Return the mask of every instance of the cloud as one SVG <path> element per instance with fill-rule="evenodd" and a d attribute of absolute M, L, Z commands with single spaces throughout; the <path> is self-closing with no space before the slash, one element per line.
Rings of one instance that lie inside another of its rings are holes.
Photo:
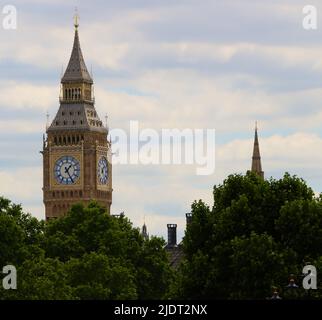
<path fill-rule="evenodd" d="M 166 224 L 180 221 L 179 228 L 182 235 L 185 227 L 185 213 L 190 211 L 190 207 L 193 201 L 203 199 L 211 208 L 213 204 L 212 191 L 213 185 L 221 183 L 230 173 L 244 173 L 250 169 L 253 143 L 253 137 L 248 139 L 236 139 L 227 143 L 217 146 L 216 155 L 216 170 L 214 174 L 206 177 L 196 176 L 193 166 L 167 166 L 163 165 L 151 166 L 134 165 L 130 166 L 118 165 L 113 168 L 113 178 L 114 190 L 112 212 L 117 213 L 123 211 L 138 226 L 142 225 L 145 215 L 148 227 L 153 233 L 160 233 L 166 236 Z M 322 172 L 322 139 L 318 135 L 301 132 L 285 136 L 277 135 L 262 137 L 260 131 L 260 146 L 263 169 L 267 178 L 272 175 L 276 178 L 281 178 L 286 171 L 304 178 L 305 180 L 310 181 L 313 187 L 317 187 L 322 175 L 317 172 Z M 315 188 L 316 193 L 321 189 Z M 148 224 L 147 216 L 150 222 Z"/>
<path fill-rule="evenodd" d="M 42 179 L 42 167 L 21 167 L 13 169 L 4 171 L 0 169 L 0 195 L 5 197 L 16 203 L 21 203 L 23 207 L 27 206 L 27 208 L 35 207 L 39 206 L 41 197 Z M 37 212 L 30 211 L 33 214 L 37 214 L 38 218 L 43 218 L 43 209 L 41 213 L 37 209 Z"/>
<path fill-rule="evenodd" d="M 280 177 L 285 170 L 303 176 L 316 191 L 320 190 L 322 119 L 322 63 L 321 28 L 311 33 L 301 28 L 303 0 L 260 2 L 251 0 L 239 1 L 199 1 L 143 0 L 105 1 L 97 0 L 93 2 L 77 2 L 80 14 L 80 38 L 83 54 L 89 70 L 93 64 L 96 107 L 102 119 L 107 112 L 110 127 L 128 130 L 129 120 L 138 120 L 141 128 L 152 128 L 159 131 L 163 128 L 215 128 L 217 133 L 216 170 L 215 175 L 203 177 L 196 176 L 194 166 L 118 166 L 113 169 L 113 213 L 125 212 L 137 226 L 142 226 L 145 214 L 149 232 L 166 236 L 166 223 L 178 222 L 181 236 L 184 229 L 184 214 L 189 211 L 192 201 L 202 198 L 212 206 L 212 186 L 221 182 L 229 173 L 246 171 L 250 166 L 253 141 L 253 128 L 255 120 L 259 121 L 263 167 L 267 176 Z M 72 18 L 75 4 L 59 1 L 24 0 L 15 2 L 18 12 L 18 30 L 11 32 L 0 30 L 0 65 L 2 72 L 0 76 L 0 148 L 5 151 L 0 154 L 0 193 L 4 194 L 39 216 L 43 214 L 41 186 L 41 158 L 39 151 L 48 110 L 52 120 L 58 109 L 59 79 L 62 64 L 67 65 L 72 46 L 73 36 Z M 319 1 L 311 1 L 319 9 Z"/>
<path fill-rule="evenodd" d="M 214 178 L 210 176 L 206 177 L 199 177 L 195 175 L 195 170 L 193 166 L 177 166 L 155 165 L 148 166 L 140 165 L 118 165 L 113 167 L 113 196 L 112 213 L 116 214 L 124 211 L 125 215 L 129 217 L 135 226 L 142 227 L 144 220 L 144 216 L 150 233 L 164 236 L 166 239 L 166 223 L 178 223 L 178 234 L 182 237 L 185 227 L 185 213 L 190 211 L 192 202 L 201 198 L 212 205 L 212 182 Z M 203 186 L 200 190 L 198 183 L 201 179 L 203 182 Z M 188 176 L 189 181 L 185 182 Z M 205 187 L 208 183 L 209 188 Z"/>
<path fill-rule="evenodd" d="M 240 174 L 250 169 L 253 139 L 248 139 L 237 139 L 217 146 L 216 157 L 217 157 L 216 170 L 213 175 L 203 177 L 195 175 L 194 166 L 159 165 L 155 166 L 131 165 L 118 165 L 113 167 L 113 198 L 112 213 L 116 214 L 125 211 L 125 213 L 137 227 L 142 226 L 145 217 L 150 233 L 161 235 L 166 238 L 166 223 L 178 223 L 179 239 L 183 234 L 185 227 L 185 213 L 190 211 L 190 206 L 194 200 L 203 199 L 210 207 L 213 205 L 212 188 L 214 184 L 219 184 L 229 174 L 235 172 Z M 274 172 L 274 176 L 279 177 L 286 171 L 299 174 L 315 186 L 321 178 L 318 172 L 322 172 L 322 155 L 319 151 L 322 146 L 322 139 L 315 134 L 299 133 L 286 136 L 275 135 L 263 138 L 260 131 L 260 145 L 263 168 L 267 178 Z M 44 212 L 41 204 L 41 167 L 24 168 L 22 167 L 13 172 L 7 171 L 0 171 L 0 194 L 4 195 L 17 202 L 22 202 L 25 208 L 31 211 L 35 209 L 38 217 L 43 217 Z"/>
<path fill-rule="evenodd" d="M 9 120 L 4 121 L 0 120 L 0 133 L 3 133 L 12 131 L 16 133 L 22 133 L 20 134 L 31 133 L 38 133 L 42 130 L 44 130 L 44 123 L 42 122 L 25 121 L 21 120 L 15 120 L 7 121 Z"/>
<path fill-rule="evenodd" d="M 14 82 L 8 81 L 10 82 L 1 81 L 0 98 L 2 106 L 10 106 L 11 109 L 16 111 L 18 109 L 32 109 L 44 112 L 54 105 L 58 100 L 59 91 L 57 90 L 57 86 L 53 87 L 28 83 Z"/>
<path fill-rule="evenodd" d="M 308 180 L 316 186 L 322 175 L 319 174 L 322 168 L 322 153 L 320 152 L 322 145 L 322 138 L 315 134 L 300 132 L 285 136 L 278 135 L 274 135 L 267 137 L 261 137 L 261 131 L 259 134 L 263 170 L 267 173 L 265 177 L 278 174 L 279 178 L 286 171 L 299 175 Z M 225 176 L 231 172 L 244 172 L 250 168 L 253 140 L 249 139 L 237 139 L 218 147 L 216 156 L 218 160 L 216 170 L 223 171 Z"/>

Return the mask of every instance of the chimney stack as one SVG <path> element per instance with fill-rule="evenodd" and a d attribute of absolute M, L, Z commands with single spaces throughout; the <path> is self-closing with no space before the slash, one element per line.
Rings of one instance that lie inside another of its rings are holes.
<path fill-rule="evenodd" d="M 167 224 L 168 232 L 168 246 L 176 246 L 177 244 L 177 233 L 176 228 L 177 230 L 177 224 Z"/>

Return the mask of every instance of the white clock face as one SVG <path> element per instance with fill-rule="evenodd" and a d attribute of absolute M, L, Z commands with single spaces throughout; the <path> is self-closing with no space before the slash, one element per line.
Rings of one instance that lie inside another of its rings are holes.
<path fill-rule="evenodd" d="M 97 173 L 99 182 L 102 184 L 107 184 L 108 180 L 108 163 L 106 158 L 102 156 L 99 160 L 98 163 Z"/>
<path fill-rule="evenodd" d="M 55 177 L 58 183 L 65 185 L 71 185 L 73 184 L 79 179 L 80 175 L 80 165 L 78 161 L 78 160 L 71 156 L 63 156 L 57 160 L 55 164 L 54 171 Z"/>

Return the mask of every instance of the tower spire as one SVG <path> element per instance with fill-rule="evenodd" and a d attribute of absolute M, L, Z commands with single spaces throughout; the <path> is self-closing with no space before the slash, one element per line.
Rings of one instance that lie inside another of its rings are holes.
<path fill-rule="evenodd" d="M 97 113 L 94 106 L 94 90 L 92 78 L 86 66 L 81 49 L 79 38 L 79 33 L 78 29 L 79 25 L 77 10 L 74 17 L 74 24 L 75 28 L 74 33 L 74 40 L 71 55 L 66 69 L 61 79 L 60 104 L 60 108 L 51 124 L 47 129 L 47 131 L 53 131 L 60 130 L 65 131 L 70 129 L 75 130 L 85 130 L 101 132 L 107 134 L 107 130 L 104 126 Z"/>
<path fill-rule="evenodd" d="M 262 170 L 261 159 L 259 146 L 258 135 L 258 131 L 257 120 L 255 123 L 255 133 L 253 150 L 252 163 L 251 171 L 255 173 L 261 177 L 264 178 L 264 173 Z"/>
<path fill-rule="evenodd" d="M 72 51 L 68 65 L 64 74 L 61 81 L 63 83 L 72 83 L 79 82 L 93 84 L 93 80 L 89 73 L 85 63 L 81 49 L 78 31 L 79 23 L 79 17 L 76 8 L 76 12 L 74 16 L 74 25 L 75 29 L 74 40 Z"/>
<path fill-rule="evenodd" d="M 141 233 L 144 239 L 144 240 L 148 240 L 149 239 L 149 235 L 147 231 L 147 227 L 145 221 L 145 215 L 144 218 L 144 224 L 143 224 Z"/>

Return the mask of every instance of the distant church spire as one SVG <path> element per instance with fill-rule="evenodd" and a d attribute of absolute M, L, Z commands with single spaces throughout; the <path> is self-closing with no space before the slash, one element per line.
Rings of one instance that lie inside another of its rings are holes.
<path fill-rule="evenodd" d="M 145 223 L 145 221 L 142 227 L 142 231 L 141 233 L 144 239 L 147 240 L 149 239 L 149 235 L 147 231 L 147 227 Z"/>
<path fill-rule="evenodd" d="M 143 236 L 144 240 L 148 240 L 149 239 L 149 235 L 147 231 L 147 227 L 145 221 L 145 215 L 144 218 L 144 223 L 142 227 L 141 235 Z"/>
<path fill-rule="evenodd" d="M 261 159 L 259 146 L 258 135 L 257 121 L 256 120 L 255 129 L 255 133 L 253 150 L 252 163 L 251 171 L 257 174 L 261 177 L 264 178 L 264 173 L 262 170 Z"/>

